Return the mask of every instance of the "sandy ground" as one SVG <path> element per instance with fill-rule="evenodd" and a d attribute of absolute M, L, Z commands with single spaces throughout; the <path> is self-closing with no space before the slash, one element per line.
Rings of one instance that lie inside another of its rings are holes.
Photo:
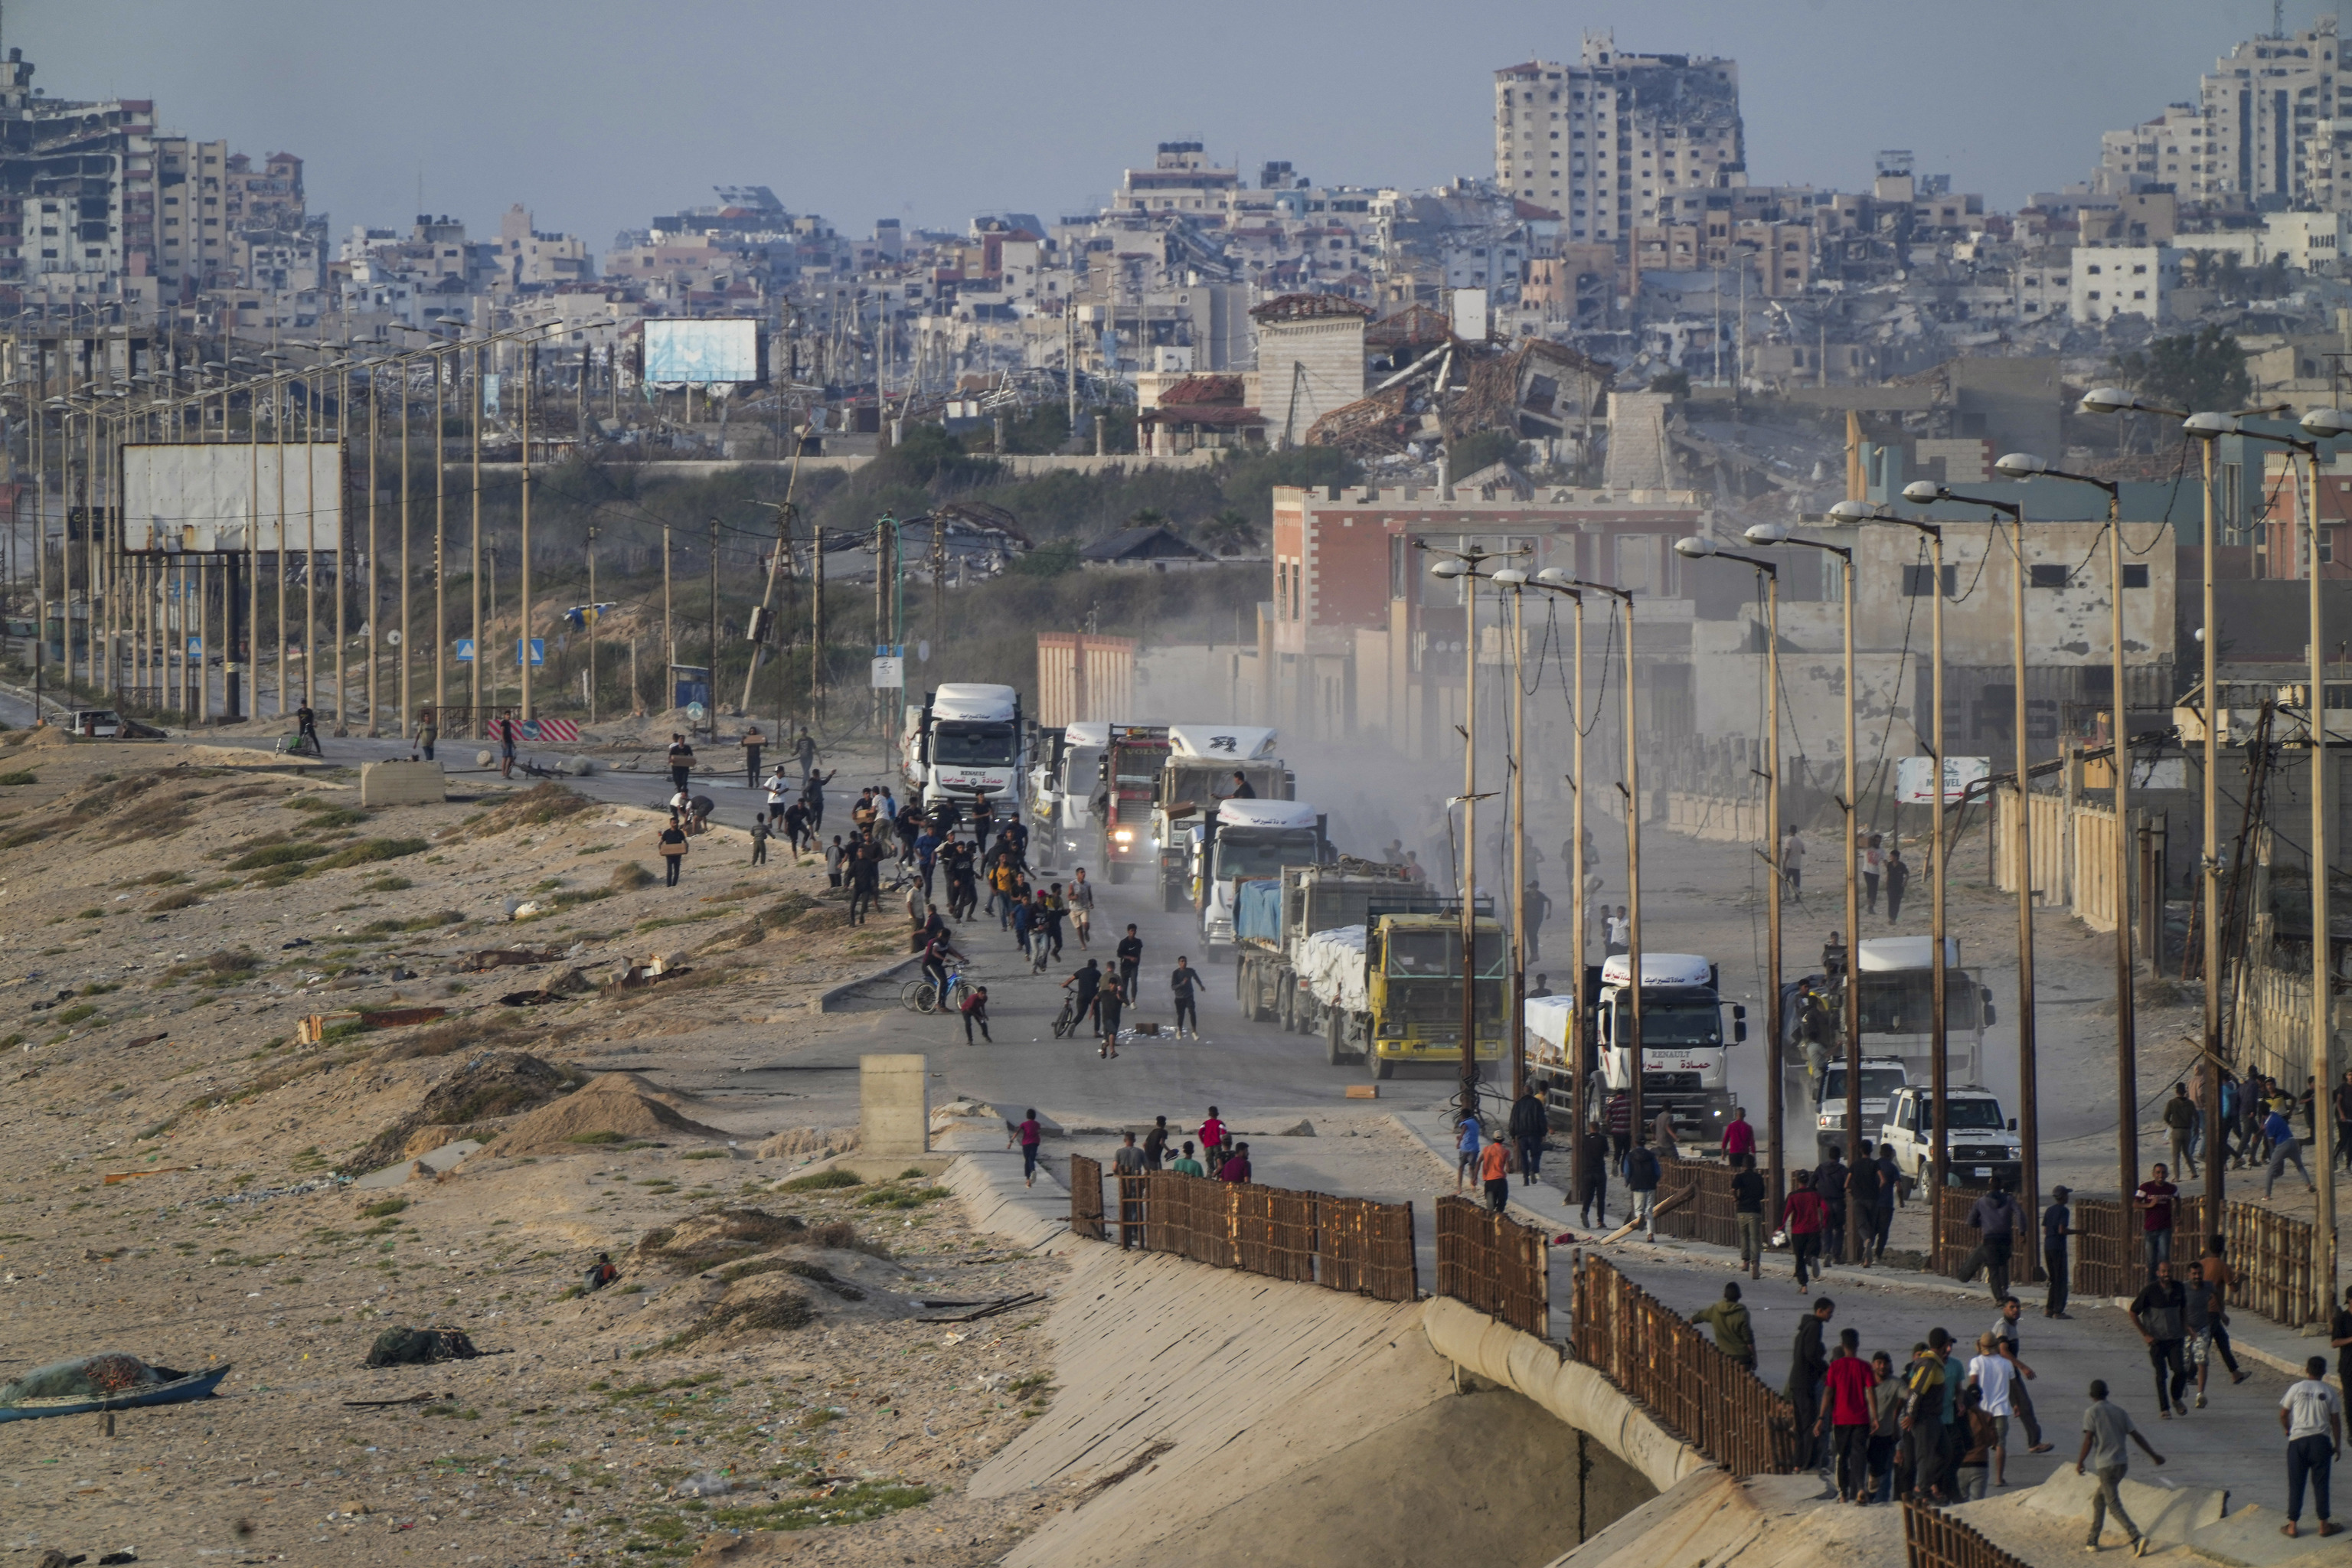
<path fill-rule="evenodd" d="M 67 1356 L 118 1348 L 184 1370 L 234 1363 L 215 1401 L 142 1412 L 0 1424 L 0 1549 L 138 1552 L 142 1561 L 402 1561 L 426 1550 L 511 1563 L 686 1556 L 711 1526 L 824 1525 L 797 1538 L 811 1563 L 994 1561 L 1025 1505 L 970 1502 L 960 1479 L 1046 1405 L 1051 1355 L 1034 1310 L 941 1327 L 976 1303 L 1050 1288 L 1059 1268 L 979 1237 L 925 1175 L 877 1167 L 861 1186 L 793 1190 L 800 1157 L 755 1158 L 761 1139 L 803 1127 L 793 1094 L 662 1095 L 662 1104 L 725 1135 L 590 1142 L 504 1158 L 495 1145 L 443 1177 L 358 1190 L 338 1181 L 370 1145 L 415 1152 L 459 1135 L 494 1140 L 530 1101 L 467 1091 L 535 1057 L 572 1084 L 662 1048 L 749 1068 L 771 1037 L 821 1025 L 810 999 L 896 958 L 897 925 L 849 928 L 814 867 L 751 866 L 743 835 L 723 828 L 698 840 L 680 889 L 630 886 L 629 866 L 656 867 L 647 812 L 470 782 L 446 805 L 359 812 L 355 775 L 163 745 L 73 744 L 12 735 L 0 753 L 0 927 L 11 939 L 0 974 L 0 1379 Z M 470 1333 L 482 1360 L 369 1371 L 362 1363 L 383 1328 L 431 1322 Z M 672 1257 L 638 1244 L 722 1206 L 759 1211 L 749 1235 Z M 448 1016 L 404 1027 L 366 1029 L 338 1011 L 435 1006 Z M 626 962 L 661 956 L 678 973 L 635 991 L 608 984 Z M 467 953 L 527 947 L 553 961 L 467 973 Z M 619 1283 L 584 1297 L 575 1287 L 599 1250 L 621 1265 Z M 302 1044 L 302 1018 L 329 1015 L 324 1040 Z M 550 910 L 509 921 L 508 901 L 531 898 Z"/>

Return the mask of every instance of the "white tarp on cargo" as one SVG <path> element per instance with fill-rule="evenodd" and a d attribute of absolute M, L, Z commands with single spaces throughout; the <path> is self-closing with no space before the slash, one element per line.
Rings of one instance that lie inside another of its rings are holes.
<path fill-rule="evenodd" d="M 1357 1013 L 1369 1010 L 1365 969 L 1365 931 L 1362 926 L 1348 926 L 1314 934 L 1299 945 L 1297 967 L 1312 995 L 1323 1005 Z"/>
<path fill-rule="evenodd" d="M 1525 1030 L 1530 1038 L 1550 1047 L 1548 1059 L 1557 1059 L 1565 1050 L 1573 1021 L 1573 998 L 1564 994 L 1528 998 L 1524 1005 Z"/>
<path fill-rule="evenodd" d="M 278 444 L 250 445 L 233 443 L 138 443 L 122 448 L 125 549 L 134 552 L 182 552 L 335 551 L 341 537 L 343 514 L 341 448 L 335 443 L 289 444 L 285 447 L 282 481 Z"/>

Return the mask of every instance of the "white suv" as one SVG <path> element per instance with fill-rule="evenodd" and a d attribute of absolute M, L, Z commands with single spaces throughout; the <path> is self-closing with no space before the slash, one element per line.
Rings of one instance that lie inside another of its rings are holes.
<path fill-rule="evenodd" d="M 2021 1174 L 2021 1147 L 2015 1138 L 2016 1121 L 2005 1117 L 1998 1097 L 1979 1086 L 1965 1085 L 1951 1089 L 1946 1111 L 1948 1149 L 1948 1179 L 1955 1185 L 1979 1186 L 1999 1176 L 2010 1191 L 2016 1192 Z M 1897 1165 L 1906 1176 L 1920 1181 L 1929 1166 L 1933 1132 L 1933 1095 L 1926 1086 L 1911 1085 L 1895 1093 L 1880 1140 L 1893 1146 Z"/>

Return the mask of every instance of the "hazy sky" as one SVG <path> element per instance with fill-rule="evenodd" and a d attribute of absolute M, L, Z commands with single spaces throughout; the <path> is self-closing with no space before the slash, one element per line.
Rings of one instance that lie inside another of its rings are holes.
<path fill-rule="evenodd" d="M 1492 70 L 1527 58 L 1574 58 L 1581 28 L 1613 27 L 1623 48 L 1727 55 L 1739 61 L 1751 181 L 1864 185 L 1875 150 L 1901 146 L 1999 207 L 2087 175 L 2103 130 L 2129 125 L 2187 96 L 2217 53 L 2270 23 L 2263 0 L 1664 0 L 1570 7 L 1547 0 L 1356 0 L 1350 5 L 1199 0 L 1182 6 L 1051 0 L 650 4 L 584 0 L 16 0 L 5 6 L 5 44 L 23 47 L 53 96 L 153 98 L 164 127 L 306 158 L 309 201 L 336 223 L 404 224 L 418 210 L 452 213 L 487 235 L 513 201 L 532 206 L 539 227 L 580 233 L 600 253 L 618 230 L 709 199 L 714 184 L 769 184 L 786 205 L 863 237 L 877 216 L 959 230 L 976 211 L 1027 210 L 1050 218 L 1094 206 L 1161 140 L 1199 140 L 1253 180 L 1261 161 L 1286 158 L 1317 180 L 1422 185 L 1491 172 Z M 2292 0 L 2291 29 L 2335 6 Z"/>

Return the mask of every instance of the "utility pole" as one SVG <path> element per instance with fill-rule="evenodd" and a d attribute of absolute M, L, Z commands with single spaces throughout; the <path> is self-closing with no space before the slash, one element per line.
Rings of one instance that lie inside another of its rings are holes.
<path fill-rule="evenodd" d="M 662 526 L 663 556 L 664 680 L 668 684 L 662 694 L 672 700 L 663 705 L 666 709 L 675 706 L 675 669 L 677 659 L 673 611 L 672 527 L 665 522 Z"/>
<path fill-rule="evenodd" d="M 597 649 L 596 628 L 598 615 L 596 591 L 596 555 L 594 546 L 598 530 L 592 524 L 586 530 L 586 561 L 589 589 L 586 625 L 588 638 L 588 721 L 593 724 L 597 721 Z"/>
<path fill-rule="evenodd" d="M 718 688 L 719 647 L 719 522 L 715 517 L 709 520 L 709 667 L 707 683 L 710 700 L 705 712 L 708 733 L 716 737 L 716 694 Z"/>
<path fill-rule="evenodd" d="M 434 699 L 436 717 L 446 703 L 446 667 L 448 649 L 446 616 L 446 564 L 447 539 L 446 511 L 445 361 L 437 351 L 430 358 L 434 381 L 433 421 L 430 446 L 435 471 L 435 526 L 433 560 L 435 595 Z M 476 649 L 478 661 L 482 650 Z"/>
<path fill-rule="evenodd" d="M 524 344 L 522 351 L 523 364 L 520 397 L 520 422 L 521 441 L 520 533 L 520 539 L 519 629 L 521 654 L 520 697 L 523 721 L 527 723 L 535 719 L 531 659 L 532 591 L 531 586 L 531 447 L 530 405 L 535 366 L 535 344 Z"/>
<path fill-rule="evenodd" d="M 478 340 L 472 349 L 472 382 L 470 393 L 470 444 L 469 629 L 474 653 L 469 678 L 469 704 L 477 734 L 481 731 L 483 701 L 482 679 L 487 650 L 484 642 L 482 531 L 482 437 L 484 405 L 482 343 Z"/>
<path fill-rule="evenodd" d="M 824 717 L 825 677 L 824 664 L 826 648 L 824 621 L 824 547 L 821 524 L 812 521 L 812 569 L 811 644 L 812 649 L 811 694 L 811 716 L 813 723 L 821 724 Z"/>
<path fill-rule="evenodd" d="M 413 523 L 411 474 L 413 464 L 410 423 L 410 397 L 405 363 L 397 361 L 400 404 L 401 483 L 400 488 L 400 628 L 394 639 L 400 662 L 400 695 L 402 727 L 404 731 L 415 712 L 413 703 L 413 649 L 410 645 L 414 627 L 411 596 L 413 577 L 410 555 Z M 249 434 L 255 426 L 250 416 L 254 405 L 249 392 Z M 478 661 L 485 655 L 478 643 L 476 651 Z M 258 707 L 257 682 L 256 712 Z"/>

